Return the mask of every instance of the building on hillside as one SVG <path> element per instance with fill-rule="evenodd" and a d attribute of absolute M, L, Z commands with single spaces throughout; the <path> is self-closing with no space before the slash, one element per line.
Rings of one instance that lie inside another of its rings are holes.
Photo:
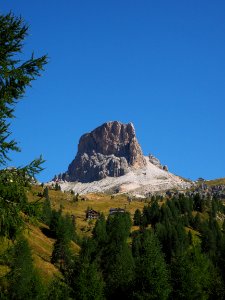
<path fill-rule="evenodd" d="M 125 209 L 119 208 L 110 208 L 109 213 L 111 215 L 115 214 L 116 213 L 125 213 Z"/>
<path fill-rule="evenodd" d="M 92 209 L 88 209 L 86 213 L 86 219 L 90 219 L 88 220 L 92 219 L 96 219 L 99 218 L 100 214 L 100 213 Z"/>

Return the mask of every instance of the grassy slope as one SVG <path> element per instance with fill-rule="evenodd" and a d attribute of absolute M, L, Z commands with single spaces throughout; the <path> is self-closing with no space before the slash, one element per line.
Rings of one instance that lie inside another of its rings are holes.
<path fill-rule="evenodd" d="M 135 211 L 138 207 L 141 211 L 146 204 L 144 201 L 134 200 L 129 204 L 126 195 L 119 195 L 113 196 L 99 193 L 97 194 L 91 194 L 85 195 L 85 200 L 80 200 L 77 202 L 73 201 L 74 194 L 68 193 L 64 193 L 60 191 L 49 190 L 49 194 L 51 202 L 52 208 L 58 210 L 61 206 L 63 209 L 63 213 L 73 214 L 76 218 L 76 222 L 77 232 L 79 236 L 90 236 L 95 223 L 95 220 L 87 221 L 85 217 L 87 208 L 92 208 L 97 211 L 104 213 L 107 218 L 110 208 L 124 208 L 131 213 L 131 217 L 133 217 Z M 61 276 L 60 272 L 55 266 L 50 263 L 53 246 L 55 240 L 49 237 L 44 234 L 44 229 L 47 229 L 46 225 L 39 223 L 34 224 L 29 224 L 27 229 L 24 231 L 31 247 L 35 265 L 39 271 L 42 277 L 45 281 L 49 281 L 54 275 Z M 43 199 L 37 195 L 42 193 L 44 189 L 40 186 L 33 186 L 31 190 L 28 193 L 28 197 L 29 201 L 43 201 Z M 214 180 L 206 183 L 212 185 L 225 183 L 225 179 Z M 6 266 L 0 266 L 0 277 L 7 273 L 8 269 Z M 185 228 L 188 232 L 190 229 L 196 242 L 198 242 L 198 233 L 189 228 Z M 79 246 L 72 242 L 71 247 L 75 253 L 79 253 Z M 5 243 L 1 243 L 0 252 L 1 253 L 7 245 L 7 240 Z M 137 230 L 138 227 L 133 226 L 132 230 Z"/>
<path fill-rule="evenodd" d="M 221 185 L 225 185 L 225 178 L 220 178 L 216 179 L 203 182 L 210 186 Z"/>
<path fill-rule="evenodd" d="M 90 236 L 95 223 L 95 220 L 87 221 L 85 217 L 86 215 L 86 209 L 89 207 L 100 212 L 103 212 L 107 217 L 110 208 L 118 208 L 116 207 L 124 208 L 131 213 L 132 217 L 138 207 L 141 211 L 145 203 L 142 201 L 134 201 L 129 204 L 126 195 L 120 195 L 113 197 L 103 194 L 89 194 L 85 196 L 85 200 L 79 200 L 78 202 L 74 202 L 72 193 L 64 193 L 60 191 L 49 190 L 49 194 L 51 202 L 52 208 L 58 210 L 61 206 L 63 209 L 63 213 L 68 213 L 76 216 L 76 226 L 78 235 L 83 236 Z M 53 246 L 55 240 L 45 235 L 44 233 L 47 226 L 41 223 L 37 222 L 34 224 L 28 224 L 25 233 L 31 248 L 35 266 L 38 270 L 42 278 L 47 282 L 49 282 L 53 276 L 61 276 L 59 271 L 51 262 L 51 257 Z M 28 193 L 28 197 L 29 201 L 43 201 L 43 199 L 37 195 L 43 192 L 43 188 L 40 186 L 33 186 L 32 189 Z M 9 270 L 8 266 L 0 265 L 0 277 L 5 275 Z M 71 248 L 75 253 L 79 253 L 79 246 L 72 242 L 71 244 Z M 0 252 L 4 252 L 8 245 L 8 240 L 3 243 L 1 243 Z M 137 229 L 135 226 L 133 230 Z"/>
<path fill-rule="evenodd" d="M 49 195 L 51 202 L 52 208 L 57 210 L 61 207 L 63 208 L 63 212 L 75 215 L 76 219 L 77 233 L 82 236 L 91 234 L 92 229 L 95 221 L 86 221 L 86 211 L 88 207 L 100 212 L 103 212 L 106 217 L 108 216 L 110 208 L 126 208 L 126 210 L 130 212 L 132 217 L 138 207 L 141 211 L 144 206 L 146 202 L 136 200 L 129 203 L 126 195 L 119 195 L 112 197 L 111 195 L 103 194 L 89 194 L 85 195 L 85 200 L 80 200 L 77 202 L 73 202 L 73 196 L 69 193 L 64 193 L 60 191 L 49 190 Z M 43 191 L 42 187 L 36 185 L 28 195 L 29 198 L 32 202 L 41 198 L 36 195 Z"/>

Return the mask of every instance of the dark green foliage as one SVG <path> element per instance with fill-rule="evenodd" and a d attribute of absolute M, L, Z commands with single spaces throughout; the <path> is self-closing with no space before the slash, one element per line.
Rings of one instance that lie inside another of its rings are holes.
<path fill-rule="evenodd" d="M 139 231 L 132 233 L 133 238 L 132 239 L 132 254 L 134 259 L 138 259 L 140 257 L 141 253 L 142 241 L 141 237 L 141 232 Z"/>
<path fill-rule="evenodd" d="M 27 204 L 27 200 L 26 196 L 23 182 L 20 182 L 20 177 L 17 177 L 17 170 L 13 171 L 6 170 L 4 171 L 0 171 L 0 235 L 1 237 L 5 236 L 11 239 L 15 238 L 17 233 L 23 228 L 24 222 L 20 215 L 22 210 L 24 209 Z"/>
<path fill-rule="evenodd" d="M 49 191 L 48 187 L 45 187 L 43 193 L 43 197 L 46 197 L 44 198 L 49 199 Z"/>
<path fill-rule="evenodd" d="M 193 245 L 193 237 L 191 232 L 189 229 L 188 234 L 188 241 L 190 245 Z"/>
<path fill-rule="evenodd" d="M 71 263 L 72 259 L 72 254 L 70 250 L 70 242 L 76 238 L 74 225 L 72 217 L 68 215 L 63 216 L 62 214 L 62 210 L 57 211 L 53 210 L 52 212 L 52 216 L 50 224 L 50 231 L 51 229 L 53 235 L 56 239 L 53 250 L 52 255 L 51 262 L 55 264 L 58 264 L 61 271 L 66 272 Z"/>
<path fill-rule="evenodd" d="M 54 242 L 54 246 L 52 254 L 51 263 L 56 264 L 58 263 L 61 271 L 65 270 L 66 267 L 70 264 L 71 258 L 71 252 L 69 248 L 69 241 L 67 241 L 63 239 L 57 239 L 55 243 Z"/>
<path fill-rule="evenodd" d="M 201 226 L 201 220 L 199 212 L 198 211 L 194 218 L 192 218 L 191 223 L 192 227 L 196 230 L 199 230 Z"/>
<path fill-rule="evenodd" d="M 5 15 L 0 15 L 0 168 L 7 163 L 9 151 L 19 151 L 15 140 L 10 139 L 11 132 L 10 129 L 10 121 L 14 116 L 15 106 L 24 95 L 27 87 L 31 85 L 31 82 L 39 76 L 41 71 L 46 63 L 46 56 L 35 59 L 33 53 L 28 61 L 23 61 L 17 56 L 23 52 L 24 40 L 28 33 L 28 27 L 21 18 L 16 17 L 12 13 Z M 33 179 L 34 175 L 42 170 L 41 166 L 42 158 L 30 162 L 32 163 L 26 167 L 15 169 L 1 170 L 0 175 L 0 236 L 5 236 L 14 239 L 23 226 L 23 220 L 21 216 L 21 210 L 27 214 L 35 214 L 35 208 L 27 203 L 25 189 Z"/>
<path fill-rule="evenodd" d="M 57 210 L 59 211 L 53 210 L 52 211 L 52 215 L 49 227 L 51 231 L 55 238 L 56 237 L 57 237 L 59 229 L 60 223 L 62 216 L 62 210 Z"/>
<path fill-rule="evenodd" d="M 193 201 L 193 209 L 200 212 L 203 212 L 205 208 L 205 204 L 206 204 L 203 198 L 198 194 L 196 194 L 195 196 L 194 194 Z"/>
<path fill-rule="evenodd" d="M 105 276 L 106 288 L 107 299 L 115 299 L 119 297 L 124 298 L 131 292 L 131 289 L 134 278 L 134 262 L 130 248 L 126 242 L 124 242 L 116 246 L 111 243 L 108 247 L 106 254 L 107 260 L 105 260 L 104 272 Z"/>
<path fill-rule="evenodd" d="M 178 202 L 179 202 L 180 209 L 180 213 L 183 214 L 190 212 L 193 210 L 193 199 L 191 198 L 189 198 L 183 195 L 179 195 L 179 197 L 177 201 Z"/>
<path fill-rule="evenodd" d="M 51 222 L 52 216 L 52 212 L 50 199 L 48 198 L 46 198 L 43 203 L 42 210 L 42 216 L 41 218 L 44 223 L 49 226 Z"/>
<path fill-rule="evenodd" d="M 174 219 L 174 221 L 171 217 L 171 211 L 167 209 L 162 207 L 163 211 L 161 217 L 162 222 L 158 223 L 157 224 L 155 230 L 157 236 L 162 246 L 162 249 L 165 254 L 166 258 L 168 262 L 170 261 L 173 255 L 178 255 L 178 254 L 183 252 L 187 246 L 188 244 L 188 238 L 183 225 L 182 219 Z"/>
<path fill-rule="evenodd" d="M 147 224 L 151 224 L 154 227 L 157 222 L 159 221 L 160 217 L 160 208 L 157 200 L 154 200 L 152 204 L 149 206 L 145 206 L 143 210 L 143 218 L 145 218 L 147 222 Z"/>
<path fill-rule="evenodd" d="M 208 221 L 205 221 L 205 222 L 201 224 L 201 226 L 200 230 L 202 243 L 201 244 L 203 252 L 208 253 L 208 254 L 211 258 L 212 259 L 217 259 L 217 256 L 220 255 L 222 236 L 221 230 L 216 220 L 210 216 Z"/>
<path fill-rule="evenodd" d="M 82 245 L 80 253 L 80 258 L 89 262 L 93 262 L 94 260 L 98 260 L 101 255 L 101 251 L 99 254 L 98 251 L 98 246 L 95 240 L 91 238 L 84 238 L 82 242 Z"/>
<path fill-rule="evenodd" d="M 106 289 L 107 299 L 114 299 L 120 295 L 123 299 L 128 292 L 134 276 L 134 263 L 132 255 L 131 250 L 127 243 L 127 239 L 130 233 L 130 229 L 132 224 L 129 213 L 118 213 L 108 217 L 107 223 L 107 227 L 108 241 L 105 247 L 103 255 L 103 260 L 102 265 L 104 277 L 106 284 Z"/>
<path fill-rule="evenodd" d="M 75 225 L 73 216 L 68 215 L 70 214 L 62 215 L 62 211 L 61 209 L 57 211 L 56 210 L 52 210 L 52 215 L 49 227 L 52 233 L 55 238 L 62 238 L 68 240 L 75 240 L 76 236 L 75 235 Z"/>
<path fill-rule="evenodd" d="M 105 299 L 104 294 L 104 282 L 101 274 L 95 262 L 91 263 L 86 260 L 81 259 L 83 260 L 77 261 L 75 263 L 70 278 L 70 285 L 73 291 L 72 293 L 73 295 L 73 299 L 82 300 L 93 300 L 91 299 L 101 300 Z"/>
<path fill-rule="evenodd" d="M 141 228 L 143 230 L 148 226 L 148 222 L 146 214 L 142 214 L 141 219 L 140 229 Z"/>
<path fill-rule="evenodd" d="M 225 233 L 225 218 L 222 225 L 223 232 Z"/>
<path fill-rule="evenodd" d="M 9 159 L 8 154 L 9 150 L 18 151 L 17 143 L 13 140 L 7 140 L 11 134 L 10 129 L 10 119 L 14 118 L 15 105 L 24 95 L 27 87 L 30 86 L 32 81 L 36 79 L 46 62 L 46 56 L 35 59 L 33 53 L 27 61 L 22 61 L 17 55 L 23 52 L 24 40 L 28 34 L 28 26 L 26 25 L 21 17 L 15 17 L 12 13 L 5 15 L 0 15 L 0 100 L 1 98 L 0 107 L 0 165 L 5 164 L 7 159 Z"/>
<path fill-rule="evenodd" d="M 55 278 L 51 283 L 48 288 L 47 292 L 45 296 L 45 299 L 52 300 L 68 300 L 72 298 L 70 296 L 72 292 L 71 288 L 67 285 L 61 280 L 57 278 Z"/>
<path fill-rule="evenodd" d="M 74 240 L 75 238 L 75 232 L 74 223 L 71 216 L 69 214 L 63 215 L 62 215 L 61 211 L 56 212 L 53 210 L 52 214 L 53 216 L 50 224 L 50 228 L 53 232 L 55 234 L 56 238 L 62 238 L 66 240 Z"/>
<path fill-rule="evenodd" d="M 21 212 L 25 213 L 28 216 L 34 216 L 39 214 L 40 206 L 39 202 L 32 203 L 28 203 L 27 199 L 26 192 L 30 185 L 31 179 L 31 173 L 38 172 L 39 170 L 35 168 L 36 163 L 21 169 L 8 169 L 0 171 L 0 237 L 7 237 L 11 239 L 15 239 L 17 234 L 24 226 L 24 218 L 22 218 Z"/>
<path fill-rule="evenodd" d="M 56 181 L 55 188 L 53 188 L 57 191 L 60 191 L 61 189 L 61 187 Z"/>
<path fill-rule="evenodd" d="M 135 243 L 140 245 L 141 247 L 139 250 L 139 255 L 137 255 L 135 259 L 136 263 L 135 282 L 135 289 L 133 293 L 134 299 L 168 299 L 169 295 L 171 291 L 171 287 L 169 281 L 169 272 L 162 253 L 160 247 L 159 243 L 155 235 L 151 232 L 146 230 L 141 237 L 141 243 Z M 139 236 L 136 238 L 140 238 Z"/>
<path fill-rule="evenodd" d="M 224 293 L 224 289 L 222 281 L 220 276 L 218 272 L 214 267 L 209 259 L 203 254 L 201 252 L 199 247 L 193 249 L 184 255 L 179 256 L 172 261 L 171 266 L 171 277 L 173 289 L 172 299 L 223 299 Z"/>
<path fill-rule="evenodd" d="M 142 218 L 141 211 L 138 209 L 137 209 L 134 214 L 134 220 L 133 218 L 134 222 L 134 226 L 140 226 L 141 224 L 141 216 Z"/>
<path fill-rule="evenodd" d="M 15 245 L 14 250 L 11 266 L 11 270 L 9 274 L 8 273 L 9 287 L 8 293 L 10 299 L 22 299 L 20 300 L 41 299 L 43 296 L 43 287 L 39 278 L 33 266 L 32 258 L 30 249 L 27 242 L 24 238 L 20 238 Z"/>
<path fill-rule="evenodd" d="M 103 214 L 101 214 L 99 218 L 96 222 L 95 226 L 93 230 L 93 238 L 95 241 L 97 245 L 98 250 L 100 251 L 104 246 L 107 243 L 108 237 L 106 229 L 106 222 L 105 218 Z"/>
<path fill-rule="evenodd" d="M 130 233 L 130 229 L 132 225 L 131 219 L 129 214 L 127 213 L 117 213 L 113 215 L 108 217 L 106 229 L 109 237 L 109 240 L 112 241 L 117 244 L 118 243 L 119 243 L 122 241 L 126 240 Z"/>
<path fill-rule="evenodd" d="M 201 222 L 200 211 L 192 217 L 192 199 L 184 196 L 180 196 L 165 202 L 160 208 L 156 202 L 144 208 L 141 220 L 145 219 L 145 224 L 140 225 L 140 230 L 132 233 L 132 247 L 127 243 L 130 234 L 131 222 L 128 214 L 116 214 L 108 217 L 106 223 L 103 215 L 97 221 L 93 230 L 93 237 L 84 239 L 79 257 L 68 278 L 76 299 L 90 299 L 94 296 L 90 292 L 95 293 L 95 288 L 91 288 L 92 282 L 88 276 L 94 272 L 93 278 L 100 276 L 101 288 L 101 297 L 108 299 L 122 298 L 127 299 L 224 299 L 224 284 L 225 270 L 224 266 L 225 241 L 224 234 L 218 225 L 215 215 L 209 211 L 207 221 Z M 185 226 L 191 226 L 200 231 L 199 237 L 193 237 L 190 230 L 186 231 Z M 144 229 L 150 220 L 152 227 L 152 231 Z M 95 297 L 100 294 L 96 292 Z M 220 264 L 220 269 L 216 266 Z M 94 286 L 98 288 L 95 282 Z"/>
<path fill-rule="evenodd" d="M 45 198 L 43 203 L 42 210 L 42 214 L 41 218 L 44 223 L 49 226 L 51 222 L 52 216 L 51 202 L 50 201 L 48 187 L 45 187 L 43 194 L 44 199 Z"/>
<path fill-rule="evenodd" d="M 160 222 L 164 224 L 165 224 L 165 226 L 169 225 L 169 223 L 173 223 L 171 222 L 175 221 L 173 217 L 173 215 L 171 211 L 169 206 L 166 204 L 168 203 L 161 205 L 160 216 Z"/>

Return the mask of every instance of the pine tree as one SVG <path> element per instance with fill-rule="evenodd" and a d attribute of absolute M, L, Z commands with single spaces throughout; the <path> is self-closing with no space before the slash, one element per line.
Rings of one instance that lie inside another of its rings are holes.
<path fill-rule="evenodd" d="M 196 194 L 193 199 L 193 209 L 199 212 L 203 212 L 205 208 L 205 203 L 203 198 L 198 194 Z"/>
<path fill-rule="evenodd" d="M 127 239 L 130 233 L 131 224 L 130 215 L 125 213 L 119 213 L 112 216 L 109 216 L 107 220 L 107 232 L 108 236 L 107 243 L 104 248 L 101 264 L 103 270 L 104 278 L 106 285 L 106 289 L 107 299 L 114 299 L 119 296 L 124 298 L 130 289 L 130 284 L 132 283 L 134 276 L 134 263 L 130 247 L 127 243 Z"/>
<path fill-rule="evenodd" d="M 130 214 L 128 213 L 117 213 L 113 215 L 108 217 L 107 221 L 106 226 L 107 233 L 110 241 L 114 241 L 116 243 L 120 243 L 128 238 L 128 236 L 129 236 L 132 223 L 130 218 Z"/>
<path fill-rule="evenodd" d="M 61 187 L 56 181 L 55 188 L 56 191 L 61 191 Z"/>
<path fill-rule="evenodd" d="M 104 215 L 104 214 L 101 214 L 99 218 L 96 222 L 95 226 L 93 230 L 93 237 L 99 246 L 100 247 L 106 243 L 107 241 L 106 221 Z"/>
<path fill-rule="evenodd" d="M 155 226 L 158 221 L 159 223 L 160 215 L 160 208 L 157 200 L 153 202 L 150 209 L 150 222 L 154 228 L 154 226 Z"/>
<path fill-rule="evenodd" d="M 126 242 L 122 242 L 121 244 L 112 243 L 108 245 L 106 251 L 104 270 L 106 286 L 107 299 L 116 299 L 120 297 L 123 299 L 129 295 L 134 278 L 134 262 L 130 248 Z"/>
<path fill-rule="evenodd" d="M 66 271 L 66 270 L 70 264 L 72 259 L 72 255 L 70 249 L 70 242 L 75 239 L 75 233 L 71 217 L 69 215 L 63 216 L 61 215 L 61 211 L 59 211 L 58 214 L 55 214 L 55 220 L 54 227 L 56 238 L 56 240 L 54 244 L 52 255 L 51 262 L 55 264 L 59 263 L 59 268 L 60 266 L 61 271 Z"/>
<path fill-rule="evenodd" d="M 39 278 L 33 266 L 32 258 L 30 249 L 27 242 L 24 238 L 20 238 L 15 245 L 14 249 L 14 253 L 10 272 L 8 276 L 10 286 L 9 291 L 9 295 L 10 299 L 22 300 L 39 299 L 43 296 L 43 288 Z"/>
<path fill-rule="evenodd" d="M 134 214 L 134 226 L 140 226 L 141 224 L 141 211 L 138 209 L 137 209 Z"/>
<path fill-rule="evenodd" d="M 71 300 L 70 294 L 71 296 L 72 292 L 72 291 L 70 287 L 64 282 L 60 279 L 56 277 L 57 278 L 54 278 L 48 287 L 47 292 L 45 296 L 45 299 L 52 300 Z"/>
<path fill-rule="evenodd" d="M 105 299 L 104 294 L 104 282 L 101 274 L 95 262 L 91 263 L 89 262 L 85 259 L 81 259 L 74 264 L 74 266 L 70 279 L 70 285 L 73 290 L 73 299 L 80 300 L 101 300 Z"/>
<path fill-rule="evenodd" d="M 58 263 L 61 271 L 65 271 L 68 265 L 70 265 L 71 261 L 71 256 L 72 256 L 71 252 L 69 248 L 69 241 L 62 239 L 57 239 L 54 244 L 53 249 L 51 260 L 51 263 L 56 264 Z"/>
<path fill-rule="evenodd" d="M 224 289 L 222 281 L 219 274 L 216 270 L 207 256 L 201 253 L 200 247 L 195 247 L 185 254 L 173 259 L 171 266 L 171 279 L 173 287 L 172 299 L 198 299 L 202 300 L 209 299 L 223 299 L 224 295 Z"/>
<path fill-rule="evenodd" d="M 47 187 L 44 189 L 43 196 L 45 197 L 42 208 L 42 219 L 45 224 L 49 226 L 51 222 L 52 215 L 52 211 L 51 204 L 49 196 L 48 188 Z"/>
<path fill-rule="evenodd" d="M 136 258 L 136 274 L 134 295 L 134 299 L 168 299 L 169 295 L 171 291 L 171 287 L 169 281 L 169 273 L 162 253 L 160 248 L 159 243 L 155 235 L 147 230 L 146 230 L 142 236 L 142 240 L 140 252 L 140 256 Z"/>
<path fill-rule="evenodd" d="M 49 191 L 48 187 L 45 187 L 43 193 L 43 197 L 46 197 L 44 198 L 49 199 Z"/>

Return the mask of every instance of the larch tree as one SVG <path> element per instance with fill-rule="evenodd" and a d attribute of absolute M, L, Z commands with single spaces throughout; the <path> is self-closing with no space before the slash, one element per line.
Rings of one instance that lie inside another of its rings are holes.
<path fill-rule="evenodd" d="M 9 159 L 9 151 L 20 151 L 16 141 L 11 138 L 11 134 L 10 123 L 11 119 L 15 117 L 15 106 L 25 94 L 27 87 L 31 86 L 32 81 L 36 79 L 40 74 L 44 66 L 47 62 L 47 58 L 45 55 L 36 59 L 33 54 L 26 60 L 22 60 L 20 57 L 23 51 L 24 41 L 28 33 L 28 27 L 22 18 L 9 13 L 5 15 L 0 15 L 0 168 L 3 168 L 0 172 L 0 236 L 6 236 L 10 238 L 15 238 L 17 231 L 22 228 L 23 222 L 20 211 L 31 211 L 25 195 L 24 187 L 28 186 L 35 175 L 42 170 L 43 159 L 41 157 L 33 161 L 27 166 L 23 168 L 3 169 Z"/>

